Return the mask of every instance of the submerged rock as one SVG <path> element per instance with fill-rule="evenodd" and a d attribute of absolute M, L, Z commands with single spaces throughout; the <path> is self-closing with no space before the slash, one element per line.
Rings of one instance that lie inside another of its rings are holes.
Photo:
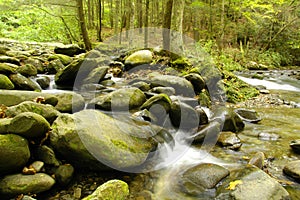
<path fill-rule="evenodd" d="M 43 192 L 48 190 L 55 184 L 55 180 L 53 178 L 46 174 L 42 173 L 36 173 L 38 174 L 30 175 L 24 175 L 20 174 L 10 175 L 6 176 L 0 180 L 0 194 L 4 195 L 7 197 L 11 197 L 16 196 L 20 194 L 29 194 L 27 193 L 35 194 Z"/>
<path fill-rule="evenodd" d="M 17 135 L 11 134 L 1 135 L 0 133 L 0 161 L 1 159 L 0 166 L 0 173 L 1 175 L 6 174 L 17 171 L 24 167 L 24 166 L 28 161 L 30 157 L 30 152 L 28 144 L 28 141 L 22 137 Z M 1 182 L 0 180 L 0 184 L 1 186 Z"/>
<path fill-rule="evenodd" d="M 129 195 L 129 189 L 127 183 L 124 182 L 120 180 L 111 180 L 107 182 L 98 187 L 92 194 L 82 199 L 85 200 L 92 200 L 96 199 L 111 200 L 122 200 L 127 199 L 127 198 Z"/>
<path fill-rule="evenodd" d="M 261 121 L 261 118 L 255 110 L 251 110 L 242 108 L 238 108 L 240 109 L 235 109 L 234 112 L 244 121 L 253 123 L 257 123 L 257 122 Z"/>
<path fill-rule="evenodd" d="M 284 168 L 283 171 L 285 174 L 293 178 L 299 182 L 300 182 L 300 160 L 296 160 L 296 161 L 289 162 Z"/>
<path fill-rule="evenodd" d="M 258 152 L 252 157 L 251 158 L 248 163 L 249 164 L 253 165 L 259 168 L 259 169 L 263 169 L 264 165 L 265 156 L 263 152 Z"/>
<path fill-rule="evenodd" d="M 239 138 L 235 133 L 229 132 L 221 132 L 218 138 L 218 143 L 222 146 L 230 149 L 235 150 L 239 149 L 242 145 L 242 144 Z"/>

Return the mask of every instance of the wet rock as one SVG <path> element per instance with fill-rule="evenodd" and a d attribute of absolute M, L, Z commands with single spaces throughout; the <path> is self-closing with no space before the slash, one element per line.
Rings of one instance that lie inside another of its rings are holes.
<path fill-rule="evenodd" d="M 277 141 L 280 137 L 279 135 L 272 133 L 264 132 L 260 132 L 258 135 L 259 139 L 264 140 L 270 141 L 269 140 L 273 141 Z"/>
<path fill-rule="evenodd" d="M 298 140 L 294 140 L 290 142 L 290 146 L 293 150 L 294 151 L 297 153 L 300 153 L 300 139 L 296 139 Z"/>
<path fill-rule="evenodd" d="M 35 67 L 38 73 L 44 73 L 45 71 L 44 65 L 43 64 L 41 60 L 32 58 L 29 58 L 23 61 L 25 65 L 26 64 L 29 64 Z"/>
<path fill-rule="evenodd" d="M 35 79 L 35 81 L 39 84 L 42 89 L 45 89 L 49 87 L 50 85 L 50 78 L 47 76 L 41 76 Z"/>
<path fill-rule="evenodd" d="M 31 112 L 25 112 L 20 114 L 19 114 L 13 118 L 13 119 L 10 123 L 8 130 L 11 133 L 17 134 L 22 136 L 26 138 L 31 138 L 44 137 L 46 133 L 50 130 L 50 125 L 48 121 L 45 118 L 38 114 Z"/>
<path fill-rule="evenodd" d="M 149 153 L 157 144 L 151 137 L 153 134 L 150 127 L 144 127 L 128 124 L 112 118 L 96 110 L 85 110 L 72 114 L 61 114 L 54 122 L 52 126 L 52 133 L 50 136 L 51 146 L 66 159 L 75 166 L 96 170 L 99 170 L 107 168 L 104 164 L 110 167 L 119 168 L 136 167 L 144 163 Z"/>
<path fill-rule="evenodd" d="M 175 89 L 171 87 L 154 87 L 154 88 L 149 91 L 151 92 L 161 94 L 165 94 L 169 96 L 175 95 Z"/>
<path fill-rule="evenodd" d="M 240 169 L 234 170 L 230 172 L 230 176 L 225 179 L 222 184 L 217 190 L 217 195 L 218 195 L 216 199 L 238 199 L 242 200 L 259 199 L 290 199 L 289 194 L 277 181 L 272 178 L 267 174 L 255 166 L 248 165 Z"/>
<path fill-rule="evenodd" d="M 203 90 L 198 96 L 198 100 L 199 104 L 203 107 L 207 107 L 207 108 L 211 107 L 212 103 L 211 105 L 211 99 L 209 94 L 207 90 Z"/>
<path fill-rule="evenodd" d="M 261 169 L 265 166 L 264 165 L 265 156 L 263 152 L 258 152 L 252 157 L 251 158 L 248 163 L 249 164 L 253 165 L 259 168 L 260 169 Z"/>
<path fill-rule="evenodd" d="M 57 46 L 54 48 L 54 52 L 57 54 L 61 54 L 70 56 L 74 56 L 82 53 L 85 53 L 85 50 L 81 48 L 76 44 L 71 44 L 67 45 L 63 45 Z"/>
<path fill-rule="evenodd" d="M 196 196 L 201 195 L 201 193 L 205 192 L 205 190 L 214 188 L 219 182 L 227 176 L 229 175 L 229 170 L 221 166 L 214 164 L 206 163 L 204 164 L 200 164 L 191 168 L 190 168 L 186 171 L 185 171 L 181 177 L 180 183 L 182 186 L 183 191 L 189 194 Z"/>
<path fill-rule="evenodd" d="M 7 56 L 0 56 L 0 63 L 9 63 L 17 65 L 20 65 L 20 60 L 16 58 Z"/>
<path fill-rule="evenodd" d="M 170 97 L 172 101 L 173 102 L 177 101 L 183 103 L 184 103 L 192 107 L 200 106 L 199 105 L 197 99 L 191 97 L 175 96 L 170 96 Z"/>
<path fill-rule="evenodd" d="M 42 103 L 49 104 L 54 106 L 57 104 L 58 100 L 53 94 L 49 94 L 31 91 L 15 90 L 0 90 L 0 103 L 6 106 L 14 106 L 19 104 L 25 101 L 34 101 L 38 98 L 41 98 L 45 101 Z"/>
<path fill-rule="evenodd" d="M 53 178 L 46 174 L 40 173 L 36 173 L 38 174 L 30 175 L 24 175 L 20 174 L 10 175 L 6 176 L 0 180 L 0 194 L 4 195 L 7 197 L 11 197 L 16 196 L 20 194 L 26 194 L 30 193 L 34 194 L 43 192 L 48 190 L 55 184 L 55 180 Z"/>
<path fill-rule="evenodd" d="M 13 64 L 5 63 L 0 63 L 0 73 L 3 74 L 8 75 L 16 73 L 16 72 L 18 68 L 18 66 Z"/>
<path fill-rule="evenodd" d="M 199 127 L 199 116 L 196 110 L 190 106 L 184 103 L 178 102 L 173 102 L 171 106 L 170 114 L 169 115 L 172 123 L 175 127 L 179 127 L 181 129 L 187 130 L 191 130 Z"/>
<path fill-rule="evenodd" d="M 138 88 L 142 91 L 149 91 L 151 89 L 150 85 L 151 84 L 141 81 L 134 83 L 130 86 Z"/>
<path fill-rule="evenodd" d="M 32 56 L 31 55 L 32 51 L 24 51 L 14 50 L 10 50 L 12 51 L 7 51 L 6 54 L 7 56 L 19 58 L 28 57 Z"/>
<path fill-rule="evenodd" d="M 12 134 L 7 134 L 5 135 L 0 135 L 0 153 L 1 151 L 0 158 L 1 162 L 0 163 L 0 173 L 1 175 L 11 173 L 21 169 L 28 161 L 30 157 L 30 152 L 27 140 L 20 136 Z"/>
<path fill-rule="evenodd" d="M 107 182 L 98 187 L 92 194 L 84 198 L 83 199 L 83 200 L 102 199 L 109 199 L 120 200 L 127 199 L 127 198 L 129 195 L 129 191 L 127 183 L 124 182 L 120 180 L 111 180 Z"/>
<path fill-rule="evenodd" d="M 149 76 L 149 80 L 151 84 L 152 87 L 162 86 L 167 87 L 171 87 L 175 89 L 177 95 L 181 95 L 189 97 L 193 97 L 195 96 L 194 89 L 192 85 L 189 81 L 184 78 L 176 76 L 166 75 L 162 75 L 154 73 L 150 75 Z"/>
<path fill-rule="evenodd" d="M 8 107 L 5 113 L 7 117 L 13 117 L 20 114 L 24 112 L 32 112 L 38 114 L 42 116 L 51 124 L 57 117 L 60 113 L 52 106 L 48 104 L 47 105 L 33 102 L 29 101 L 25 101 L 25 102 L 19 104 L 15 106 Z"/>
<path fill-rule="evenodd" d="M 12 81 L 15 86 L 16 89 L 24 90 L 35 91 L 40 91 L 42 90 L 40 86 L 35 82 L 28 78 L 20 74 L 13 74 L 9 76 L 10 80 Z"/>
<path fill-rule="evenodd" d="M 218 143 L 222 146 L 230 149 L 235 150 L 239 149 L 242 145 L 242 144 L 239 138 L 235 133 L 229 132 L 221 132 L 218 139 Z"/>
<path fill-rule="evenodd" d="M 257 123 L 257 122 L 261 121 L 261 118 L 258 113 L 254 110 L 250 110 L 242 108 L 238 108 L 240 109 L 235 109 L 234 112 L 244 121 L 253 123 Z"/>
<path fill-rule="evenodd" d="M 14 89 L 14 85 L 11 81 L 6 75 L 0 74 L 0 89 L 5 89 L 10 90 Z"/>
<path fill-rule="evenodd" d="M 46 70 L 48 74 L 55 74 L 59 71 L 63 69 L 65 67 L 61 61 L 62 60 L 57 59 L 55 60 L 50 61 L 48 65 L 46 66 Z"/>
<path fill-rule="evenodd" d="M 144 121 L 155 122 L 153 123 L 157 122 L 157 118 L 152 114 L 151 113 L 151 112 L 146 109 L 133 113 L 132 117 L 133 116 L 136 119 L 142 121 Z M 1 125 L 1 120 L 0 123 Z"/>
<path fill-rule="evenodd" d="M 61 165 L 56 169 L 55 174 L 55 178 L 58 183 L 63 186 L 67 186 L 65 185 L 69 184 L 73 177 L 74 171 L 74 170 L 73 166 L 69 164 L 64 164 L 66 165 Z"/>
<path fill-rule="evenodd" d="M 104 78 L 109 68 L 110 67 L 105 66 L 103 67 L 98 67 L 92 70 L 85 79 L 84 78 L 83 84 L 96 84 L 101 82 Z"/>
<path fill-rule="evenodd" d="M 125 59 L 125 67 L 128 71 L 130 68 L 129 66 L 133 67 L 139 65 L 150 63 L 151 63 L 153 58 L 152 53 L 151 51 L 147 50 L 139 50 L 141 51 L 137 51 L 132 54 Z"/>
<path fill-rule="evenodd" d="M 126 110 L 130 110 L 136 108 L 137 108 L 143 104 L 146 100 L 144 93 L 140 90 L 136 88 L 122 88 L 105 95 L 94 98 L 88 105 L 87 107 L 90 108 L 94 108 L 104 110 L 113 110 L 117 111 Z"/>
<path fill-rule="evenodd" d="M 112 86 L 116 84 L 113 80 L 109 79 L 108 80 L 104 80 L 100 82 L 100 84 L 107 87 Z"/>
<path fill-rule="evenodd" d="M 195 73 L 191 73 L 183 77 L 185 78 L 192 83 L 193 86 L 196 93 L 200 93 L 204 88 L 205 90 L 205 87 L 206 85 L 204 80 L 199 74 Z"/>
<path fill-rule="evenodd" d="M 0 134 L 4 134 L 8 133 L 8 128 L 10 123 L 12 119 L 13 118 L 0 118 Z"/>
<path fill-rule="evenodd" d="M 290 177 L 292 177 L 293 178 L 299 182 L 300 182 L 300 160 L 298 160 L 290 162 L 284 167 L 283 172 Z"/>
<path fill-rule="evenodd" d="M 215 145 L 217 141 L 219 134 L 221 130 L 220 128 L 221 126 L 220 122 L 216 121 L 213 121 L 209 123 L 210 124 L 200 126 L 198 130 L 195 134 L 189 136 L 185 139 L 189 139 L 193 140 L 194 143 L 202 143 L 206 145 Z"/>
<path fill-rule="evenodd" d="M 54 107 L 59 111 L 65 113 L 73 113 L 81 110 L 84 109 L 85 105 L 85 103 L 84 99 L 81 95 L 74 92 L 65 92 L 63 93 L 59 93 L 54 95 L 59 99 L 57 105 Z"/>
<path fill-rule="evenodd" d="M 60 54 L 56 54 L 52 55 L 48 57 L 48 62 L 49 60 L 51 64 L 52 61 L 56 61 L 58 60 L 65 66 L 69 65 L 73 60 L 73 58 L 69 57 L 71 56 Z M 59 63 L 58 61 L 57 63 Z"/>
<path fill-rule="evenodd" d="M 35 155 L 37 159 L 42 161 L 46 164 L 55 166 L 59 166 L 60 164 L 55 155 L 54 151 L 49 147 L 45 145 L 41 145 L 43 146 L 38 146 L 35 152 Z"/>
<path fill-rule="evenodd" d="M 37 69 L 32 65 L 30 64 L 26 64 L 24 65 L 19 67 L 17 71 L 17 72 L 26 77 L 35 76 L 36 76 L 38 72 L 37 73 Z"/>
<path fill-rule="evenodd" d="M 199 121 L 199 125 L 204 125 L 209 123 L 208 117 L 206 113 L 203 108 L 199 107 L 196 107 L 195 109 L 198 115 Z"/>
<path fill-rule="evenodd" d="M 258 91 L 262 94 L 270 94 L 270 91 L 266 89 L 264 90 L 260 90 Z"/>

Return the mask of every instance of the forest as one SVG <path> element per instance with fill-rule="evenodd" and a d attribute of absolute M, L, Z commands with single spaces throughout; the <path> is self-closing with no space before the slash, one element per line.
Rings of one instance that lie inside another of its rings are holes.
<path fill-rule="evenodd" d="M 44 42 L 79 43 L 89 51 L 92 46 L 112 36 L 124 31 L 139 28 L 141 34 L 149 35 L 144 27 L 154 27 L 174 30 L 181 34 L 188 35 L 205 48 L 223 68 L 231 70 L 239 70 L 245 68 L 251 60 L 269 68 L 277 68 L 283 66 L 293 66 L 300 65 L 299 53 L 300 49 L 300 3 L 295 0 L 273 0 L 269 1 L 255 0 L 148 0 L 67 0 L 63 2 L 56 0 L 52 1 L 44 0 L 0 0 L 0 37 L 22 40 Z"/>

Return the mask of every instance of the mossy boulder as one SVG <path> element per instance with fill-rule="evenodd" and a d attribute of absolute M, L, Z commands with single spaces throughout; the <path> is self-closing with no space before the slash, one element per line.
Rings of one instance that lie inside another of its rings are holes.
<path fill-rule="evenodd" d="M 23 90 L 36 91 L 40 91 L 42 90 L 40 86 L 35 82 L 28 78 L 18 73 L 19 74 L 13 74 L 9 76 L 10 79 L 13 83 L 14 84 L 16 89 Z"/>
<path fill-rule="evenodd" d="M 0 73 L 2 74 L 9 75 L 15 73 L 16 73 L 16 72 L 18 68 L 18 66 L 13 64 L 5 63 L 0 63 Z"/>
<path fill-rule="evenodd" d="M 66 66 L 60 61 L 62 60 L 57 59 L 55 60 L 51 60 L 46 67 L 46 69 L 47 73 L 51 74 L 55 74 Z"/>
<path fill-rule="evenodd" d="M 28 141 L 24 138 L 20 136 L 12 134 L 1 135 L 0 133 L 0 153 L 1 151 L 0 158 L 1 162 L 0 163 L 0 173 L 1 175 L 10 173 L 15 172 L 22 169 L 28 161 L 30 157 L 30 152 L 28 144 Z M 1 180 L 0 183 L 1 185 Z"/>
<path fill-rule="evenodd" d="M 69 44 L 67 45 L 63 45 L 57 46 L 54 48 L 54 52 L 57 54 L 61 54 L 69 56 L 73 56 L 83 53 L 85 53 L 85 50 L 81 48 L 76 44 Z"/>
<path fill-rule="evenodd" d="M 50 136 L 50 142 L 55 151 L 61 155 L 65 159 L 76 167 L 95 170 L 109 169 L 107 167 L 121 169 L 126 168 L 137 167 L 143 164 L 146 160 L 151 150 L 156 147 L 157 143 L 151 137 L 153 134 L 150 127 L 148 128 L 144 128 L 126 123 L 112 118 L 96 110 L 85 110 L 72 114 L 61 114 L 54 122 L 52 126 L 52 133 Z"/>
<path fill-rule="evenodd" d="M 0 134 L 7 134 L 8 132 L 8 128 L 12 119 L 13 118 L 0 118 Z"/>
<path fill-rule="evenodd" d="M 24 64 L 28 64 L 34 66 L 36 69 L 38 73 L 43 73 L 45 72 L 45 68 L 43 63 L 40 59 L 36 58 L 27 58 L 29 59 L 25 59 L 23 62 Z"/>
<path fill-rule="evenodd" d="M 14 85 L 11 81 L 6 75 L 0 74 L 0 89 L 5 89 L 10 90 L 14 89 Z"/>
<path fill-rule="evenodd" d="M 60 60 L 62 64 L 66 66 L 70 64 L 73 60 L 73 58 L 69 57 L 71 56 L 60 54 L 55 54 L 53 55 L 52 55 L 48 57 L 48 61 Z"/>
<path fill-rule="evenodd" d="M 14 117 L 10 123 L 8 130 L 11 133 L 17 134 L 22 136 L 26 138 L 31 138 L 44 137 L 46 134 L 50 129 L 50 125 L 48 121 L 45 118 L 38 114 L 30 112 L 24 112 Z"/>
<path fill-rule="evenodd" d="M 85 200 L 92 200 L 96 199 L 101 200 L 124 200 L 128 198 L 129 194 L 129 189 L 127 183 L 124 182 L 120 180 L 111 180 L 107 182 L 98 187 L 92 194 L 82 199 Z"/>
<path fill-rule="evenodd" d="M 85 108 L 85 103 L 84 99 L 81 95 L 74 92 L 65 92 L 63 93 L 59 93 L 54 95 L 58 98 L 58 102 L 56 106 L 54 107 L 59 111 L 65 113 L 71 113 L 79 111 Z"/>
<path fill-rule="evenodd" d="M 200 93 L 204 88 L 205 90 L 206 84 L 203 78 L 199 74 L 195 73 L 191 73 L 189 74 L 184 76 L 184 78 L 185 78 L 192 83 L 193 86 L 196 93 Z"/>
<path fill-rule="evenodd" d="M 17 73 L 19 73 L 26 77 L 35 76 L 36 76 L 38 72 L 36 68 L 32 65 L 30 64 L 26 64 L 24 65 L 19 67 L 17 71 L 19 72 Z"/>
<path fill-rule="evenodd" d="M 101 82 L 104 78 L 109 68 L 108 66 L 104 66 L 102 67 L 98 67 L 92 70 L 84 80 L 83 83 L 86 84 L 97 84 Z"/>
<path fill-rule="evenodd" d="M 139 50 L 141 51 L 137 51 L 130 55 L 125 59 L 125 68 L 130 69 L 130 68 L 135 66 L 144 64 L 151 63 L 153 58 L 152 52 L 149 50 Z"/>
<path fill-rule="evenodd" d="M 129 110 L 134 109 L 139 107 L 146 101 L 146 97 L 144 93 L 140 90 L 137 88 L 122 88 L 105 95 L 97 97 L 91 100 L 92 101 L 88 104 L 88 108 L 94 108 L 104 110 L 116 110 L 114 111 Z"/>
<path fill-rule="evenodd" d="M 20 174 L 10 175 L 6 176 L 0 180 L 0 194 L 5 196 L 8 197 L 13 197 L 22 194 L 29 194 L 27 193 L 35 194 L 43 192 L 49 190 L 55 184 L 55 180 L 50 176 L 46 174 L 42 173 L 36 173 L 38 174 L 30 175 L 24 175 Z"/>
<path fill-rule="evenodd" d="M 9 63 L 17 65 L 20 65 L 20 60 L 16 58 L 8 56 L 6 56 L 2 55 L 1 57 L 0 55 L 0 63 Z"/>
<path fill-rule="evenodd" d="M 294 161 L 287 163 L 283 170 L 284 173 L 290 177 L 291 177 L 298 181 L 299 183 L 300 181 L 300 160 L 295 160 L 297 161 Z"/>

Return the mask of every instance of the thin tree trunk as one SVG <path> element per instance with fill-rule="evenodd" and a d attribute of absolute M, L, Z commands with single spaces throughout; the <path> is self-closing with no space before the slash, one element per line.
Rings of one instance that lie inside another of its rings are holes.
<path fill-rule="evenodd" d="M 103 41 L 102 36 L 102 4 L 101 0 L 98 0 L 98 9 L 99 7 L 98 14 L 98 41 L 101 42 Z"/>
<path fill-rule="evenodd" d="M 148 34 L 149 26 L 148 28 L 149 20 L 149 2 L 150 4 L 149 0 L 146 0 L 146 4 L 145 15 L 145 20 L 144 24 L 145 24 L 144 30 L 145 28 L 144 33 L 144 47 L 147 48 L 148 46 L 148 42 L 149 32 Z"/>
<path fill-rule="evenodd" d="M 89 39 L 88 33 L 86 27 L 84 16 L 83 5 L 83 1 L 81 0 L 77 0 L 78 11 L 78 15 L 81 31 L 82 35 L 86 50 L 88 50 L 88 51 L 92 49 L 91 47 L 91 43 Z"/>
<path fill-rule="evenodd" d="M 177 0 L 173 1 L 173 10 L 172 8 L 173 15 L 171 25 L 171 29 L 177 31 L 172 37 L 171 39 L 172 41 L 171 45 L 175 48 L 173 49 L 183 50 L 183 19 L 185 3 L 185 0 Z"/>
<path fill-rule="evenodd" d="M 143 11 L 142 0 L 138 0 L 137 3 L 138 1 L 137 5 L 138 15 L 138 23 L 139 33 L 142 34 L 143 30 L 142 31 L 143 23 Z"/>
<path fill-rule="evenodd" d="M 163 22 L 163 49 L 169 51 L 170 51 L 170 32 L 171 24 L 172 14 L 173 0 L 167 0 L 166 6 L 165 9 L 164 17 Z"/>

